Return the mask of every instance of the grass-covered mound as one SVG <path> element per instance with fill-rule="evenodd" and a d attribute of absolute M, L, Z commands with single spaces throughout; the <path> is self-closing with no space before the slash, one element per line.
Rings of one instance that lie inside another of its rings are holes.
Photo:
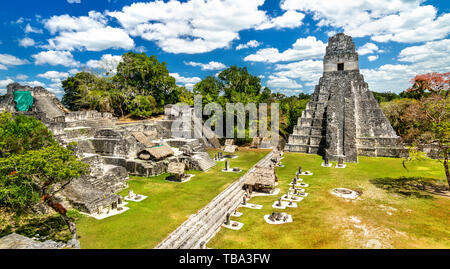
<path fill-rule="evenodd" d="M 181 224 L 190 216 L 207 204 L 230 184 L 236 180 L 270 151 L 266 150 L 244 150 L 234 153 L 240 157 L 230 160 L 230 167 L 240 167 L 243 171 L 239 173 L 224 173 L 220 171 L 224 168 L 224 162 L 220 162 L 207 172 L 193 171 L 187 171 L 187 173 L 196 175 L 190 181 L 183 183 L 170 182 L 165 180 L 168 174 L 148 178 L 138 177 L 132 177 L 128 183 L 130 188 L 119 193 L 125 196 L 130 189 L 139 194 L 150 196 L 141 202 L 130 202 L 127 206 L 131 209 L 121 214 L 100 220 L 85 216 L 80 217 L 77 222 L 78 233 L 82 248 L 153 248 Z M 209 151 L 212 156 L 218 151 Z"/>
<path fill-rule="evenodd" d="M 450 210 L 450 198 L 432 194 L 432 191 L 440 191 L 446 182 L 442 164 L 433 160 L 418 161 L 407 163 L 407 171 L 402 165 L 403 159 L 359 157 L 359 164 L 347 164 L 347 168 L 341 169 L 321 167 L 322 160 L 320 156 L 296 153 L 286 153 L 282 162 L 285 166 L 277 169 L 281 192 L 278 196 L 260 197 L 251 198 L 251 203 L 262 204 L 263 210 L 254 210 L 246 208 L 238 209 L 245 214 L 238 218 L 231 218 L 244 223 L 243 229 L 236 231 L 223 229 L 209 242 L 208 247 L 215 248 L 450 248 Z M 272 208 L 272 204 L 278 197 L 287 192 L 288 186 L 300 164 L 304 169 L 313 172 L 313 176 L 303 176 L 304 182 L 310 185 L 307 189 L 309 196 L 299 203 L 297 208 L 289 208 L 280 211 Z M 292 215 L 294 222 L 281 225 L 270 225 L 264 221 L 263 216 L 274 211 L 285 212 Z M 340 187 L 348 188 L 361 192 L 360 200 L 349 201 L 331 194 L 331 190 Z"/>

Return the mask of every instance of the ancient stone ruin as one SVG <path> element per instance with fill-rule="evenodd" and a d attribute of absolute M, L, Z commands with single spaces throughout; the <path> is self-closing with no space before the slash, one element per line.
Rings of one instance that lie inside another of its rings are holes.
<path fill-rule="evenodd" d="M 91 214 L 117 207 L 121 202 L 122 197 L 114 193 L 125 188 L 130 175 L 143 176 L 155 176 L 167 172 L 169 163 L 180 163 L 188 169 L 205 171 L 216 164 L 206 151 L 206 146 L 220 146 L 216 138 L 191 139 L 179 137 L 172 133 L 172 125 L 175 119 L 171 105 L 166 107 L 164 119 L 160 120 L 151 120 L 128 123 L 119 122 L 111 113 L 102 113 L 95 111 L 79 111 L 71 112 L 56 98 L 54 94 L 41 87 L 30 87 L 14 83 L 7 86 L 7 94 L 0 102 L 0 111 L 8 111 L 16 115 L 21 114 L 35 117 L 43 122 L 52 132 L 57 140 L 64 145 L 73 142 L 77 143 L 76 152 L 82 161 L 90 164 L 90 174 L 74 180 L 67 185 L 59 198 L 61 203 L 68 208 L 72 206 L 84 212 Z"/>
<path fill-rule="evenodd" d="M 402 146 L 398 137 L 373 96 L 359 70 L 359 59 L 352 38 L 342 33 L 329 38 L 324 59 L 324 71 L 307 106 L 289 138 L 285 148 L 286 151 L 318 154 L 326 157 L 330 160 L 335 161 L 342 157 L 345 162 L 358 162 L 358 155 L 366 156 L 401 157 L 407 156 L 407 151 Z"/>
<path fill-rule="evenodd" d="M 271 165 L 267 167 L 261 167 L 257 166 L 252 169 L 249 173 L 245 175 L 245 179 L 244 188 L 249 189 L 250 195 L 253 191 L 266 193 L 273 193 L 275 189 L 276 184 L 278 181 L 277 175 L 276 175 L 274 166 Z"/>

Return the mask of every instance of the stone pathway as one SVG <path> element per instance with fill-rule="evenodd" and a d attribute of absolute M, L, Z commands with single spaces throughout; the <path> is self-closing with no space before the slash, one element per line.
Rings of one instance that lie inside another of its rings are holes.
<path fill-rule="evenodd" d="M 166 238 L 155 247 L 157 249 L 196 249 L 205 247 L 206 244 L 220 229 L 225 220 L 227 213 L 233 213 L 241 204 L 242 198 L 245 194 L 243 187 L 246 175 L 257 165 L 262 166 L 270 164 L 273 152 L 271 152 L 262 159 L 250 169 L 248 170 L 246 174 L 233 183 L 221 193 L 212 200 L 211 202 L 201 209 L 182 224 Z"/>

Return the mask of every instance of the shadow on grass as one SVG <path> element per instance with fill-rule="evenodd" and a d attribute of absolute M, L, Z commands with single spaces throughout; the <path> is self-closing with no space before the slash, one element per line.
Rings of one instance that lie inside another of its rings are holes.
<path fill-rule="evenodd" d="M 435 199 L 430 193 L 448 197 L 450 197 L 448 187 L 444 185 L 437 180 L 433 178 L 415 177 L 403 177 L 395 178 L 388 177 L 384 178 L 376 178 L 369 181 L 377 187 L 388 191 L 394 193 L 401 195 L 405 197 L 414 197 L 426 199 Z"/>

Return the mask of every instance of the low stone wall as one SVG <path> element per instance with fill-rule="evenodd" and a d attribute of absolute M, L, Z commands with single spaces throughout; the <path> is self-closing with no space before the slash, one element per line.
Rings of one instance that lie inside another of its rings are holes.
<path fill-rule="evenodd" d="M 418 146 L 418 149 L 423 152 L 430 158 L 434 159 L 438 159 L 442 158 L 442 153 L 438 145 L 436 144 L 426 144 Z"/>
<path fill-rule="evenodd" d="M 65 115 L 66 121 L 80 121 L 89 120 L 108 119 L 112 119 L 114 118 L 112 114 L 112 113 L 93 111 L 73 111 L 75 112 L 70 112 Z"/>

